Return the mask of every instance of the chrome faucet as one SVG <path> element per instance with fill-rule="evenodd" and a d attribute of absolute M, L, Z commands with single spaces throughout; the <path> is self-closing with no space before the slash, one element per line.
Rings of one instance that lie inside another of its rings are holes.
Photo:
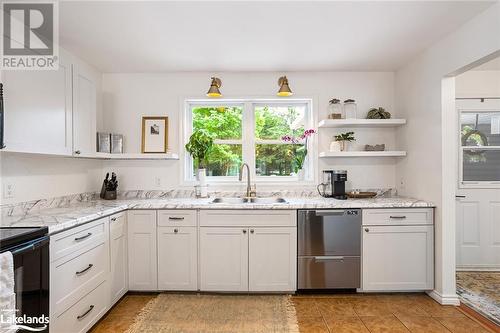
<path fill-rule="evenodd" d="M 239 171 L 239 181 L 242 181 L 243 177 L 243 170 L 245 166 L 247 170 L 247 181 L 246 198 L 249 198 L 256 195 L 256 192 L 252 190 L 250 178 L 250 169 L 248 164 L 247 163 L 243 163 L 240 168 Z"/>

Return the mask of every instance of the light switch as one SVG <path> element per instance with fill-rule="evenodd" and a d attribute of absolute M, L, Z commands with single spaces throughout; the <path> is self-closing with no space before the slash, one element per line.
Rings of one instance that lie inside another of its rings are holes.
<path fill-rule="evenodd" d="M 11 183 L 7 183 L 5 184 L 4 185 L 4 190 L 3 195 L 4 199 L 7 199 L 14 198 L 14 185 Z"/>

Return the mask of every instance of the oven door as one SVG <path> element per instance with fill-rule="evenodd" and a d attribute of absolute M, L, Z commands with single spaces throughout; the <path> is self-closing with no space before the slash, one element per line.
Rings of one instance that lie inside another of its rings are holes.
<path fill-rule="evenodd" d="M 48 319 L 49 313 L 49 237 L 45 236 L 23 244 L 15 248 L 9 250 L 13 253 L 14 267 L 14 289 L 16 296 L 16 307 L 18 311 L 15 317 L 24 317 L 40 318 L 43 316 Z M 46 326 L 44 330 L 37 332 L 49 332 L 48 324 L 42 323 L 24 325 L 35 328 Z M 29 332 L 31 331 L 21 329 L 17 332 Z"/>

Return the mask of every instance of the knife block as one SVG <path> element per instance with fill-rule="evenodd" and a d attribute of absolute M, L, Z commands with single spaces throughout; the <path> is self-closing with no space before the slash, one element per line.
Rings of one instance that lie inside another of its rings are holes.
<path fill-rule="evenodd" d="M 116 200 L 117 198 L 117 190 L 111 191 L 106 190 L 104 193 L 104 198 L 102 199 L 109 200 Z"/>

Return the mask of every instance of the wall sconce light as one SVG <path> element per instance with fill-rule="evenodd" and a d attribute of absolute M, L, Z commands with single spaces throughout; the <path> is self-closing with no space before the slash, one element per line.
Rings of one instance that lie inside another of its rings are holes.
<path fill-rule="evenodd" d="M 277 91 L 277 95 L 283 97 L 287 97 L 293 95 L 293 93 L 290 88 L 288 82 L 288 80 L 286 76 L 283 76 L 279 78 L 278 82 L 279 88 L 280 86 L 278 93 Z"/>
<path fill-rule="evenodd" d="M 222 85 L 222 83 L 220 79 L 215 77 L 210 78 L 212 79 L 210 87 L 207 93 L 205 94 L 209 97 L 221 97 L 222 95 L 219 89 Z"/>

